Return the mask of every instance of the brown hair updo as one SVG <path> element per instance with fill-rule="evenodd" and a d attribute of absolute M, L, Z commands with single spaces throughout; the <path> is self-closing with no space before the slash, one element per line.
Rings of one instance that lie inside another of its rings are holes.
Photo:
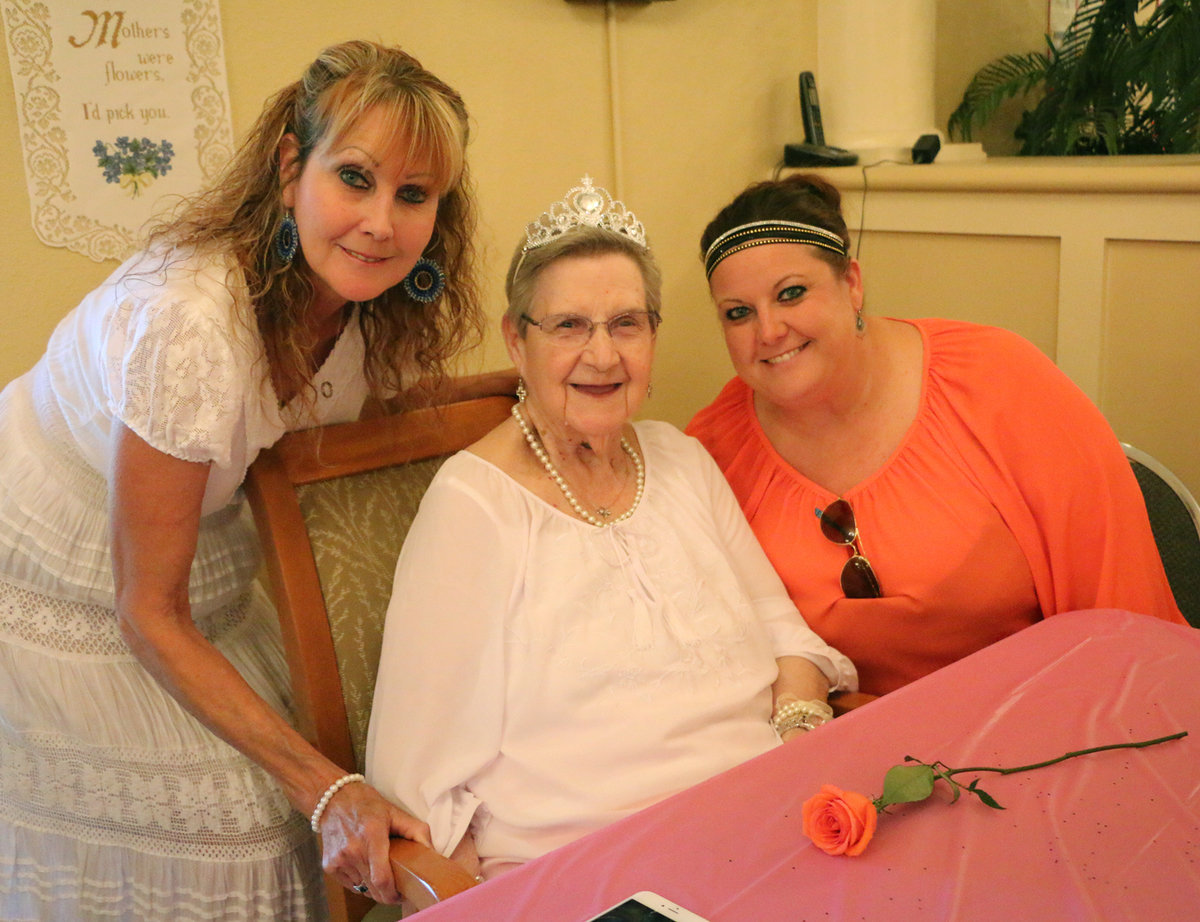
<path fill-rule="evenodd" d="M 841 195 L 835 187 L 815 174 L 795 174 L 779 180 L 764 181 L 749 186 L 719 212 L 703 231 L 700 244 L 700 252 L 702 261 L 713 241 L 730 230 L 755 221 L 783 220 L 807 224 L 832 232 L 842 238 L 849 253 L 850 237 L 841 210 Z M 814 253 L 842 274 L 849 268 L 850 258 L 821 247 L 814 247 Z"/>

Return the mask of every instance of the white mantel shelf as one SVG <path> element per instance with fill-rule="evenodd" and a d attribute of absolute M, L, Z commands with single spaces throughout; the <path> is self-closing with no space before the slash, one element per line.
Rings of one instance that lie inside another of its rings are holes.
<path fill-rule="evenodd" d="M 823 169 L 819 172 L 842 191 L 861 191 L 865 183 L 871 190 L 890 191 L 1114 193 L 1140 194 L 1145 193 L 1200 193 L 1200 155 L 1161 155 L 1155 156 L 1080 157 L 1000 157 L 978 161 L 924 164 L 920 165 L 887 163 Z"/>

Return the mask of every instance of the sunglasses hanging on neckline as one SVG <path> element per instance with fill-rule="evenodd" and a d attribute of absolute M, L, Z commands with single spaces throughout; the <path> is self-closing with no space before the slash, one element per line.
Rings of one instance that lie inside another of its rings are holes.
<path fill-rule="evenodd" d="M 814 509 L 824 537 L 833 543 L 847 547 L 851 555 L 842 569 L 840 581 L 843 593 L 847 598 L 866 599 L 883 597 L 881 587 L 870 563 L 862 553 L 858 542 L 859 534 L 852 508 L 848 502 L 840 498 L 829 504 L 824 510 L 818 508 Z"/>

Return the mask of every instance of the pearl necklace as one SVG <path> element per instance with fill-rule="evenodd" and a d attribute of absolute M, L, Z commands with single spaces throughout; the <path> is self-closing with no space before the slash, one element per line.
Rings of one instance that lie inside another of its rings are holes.
<path fill-rule="evenodd" d="M 632 503 L 628 510 L 610 521 L 598 519 L 582 507 L 564 478 L 557 470 L 544 448 L 526 421 L 519 408 L 520 404 L 514 404 L 511 411 L 521 430 L 528 445 L 552 479 L 562 492 L 568 503 L 578 516 L 594 526 L 602 528 L 610 527 L 630 517 L 638 506 L 644 493 L 645 479 L 644 466 L 641 458 L 623 435 L 621 439 L 621 446 L 633 463 L 636 473 L 636 492 Z M 610 514 L 604 509 L 597 509 L 601 516 L 606 518 Z"/>

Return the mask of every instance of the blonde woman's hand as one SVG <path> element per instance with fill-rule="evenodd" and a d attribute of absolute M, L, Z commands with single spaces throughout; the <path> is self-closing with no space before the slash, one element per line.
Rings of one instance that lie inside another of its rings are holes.
<path fill-rule="evenodd" d="M 393 904 L 400 902 L 389 860 L 389 839 L 395 835 L 432 846 L 429 826 L 388 801 L 371 786 L 362 782 L 346 785 L 331 798 L 320 820 L 320 832 L 322 840 L 322 864 L 325 871 L 349 889 L 363 892 L 360 888 L 365 886 L 367 895 L 377 902 Z"/>

